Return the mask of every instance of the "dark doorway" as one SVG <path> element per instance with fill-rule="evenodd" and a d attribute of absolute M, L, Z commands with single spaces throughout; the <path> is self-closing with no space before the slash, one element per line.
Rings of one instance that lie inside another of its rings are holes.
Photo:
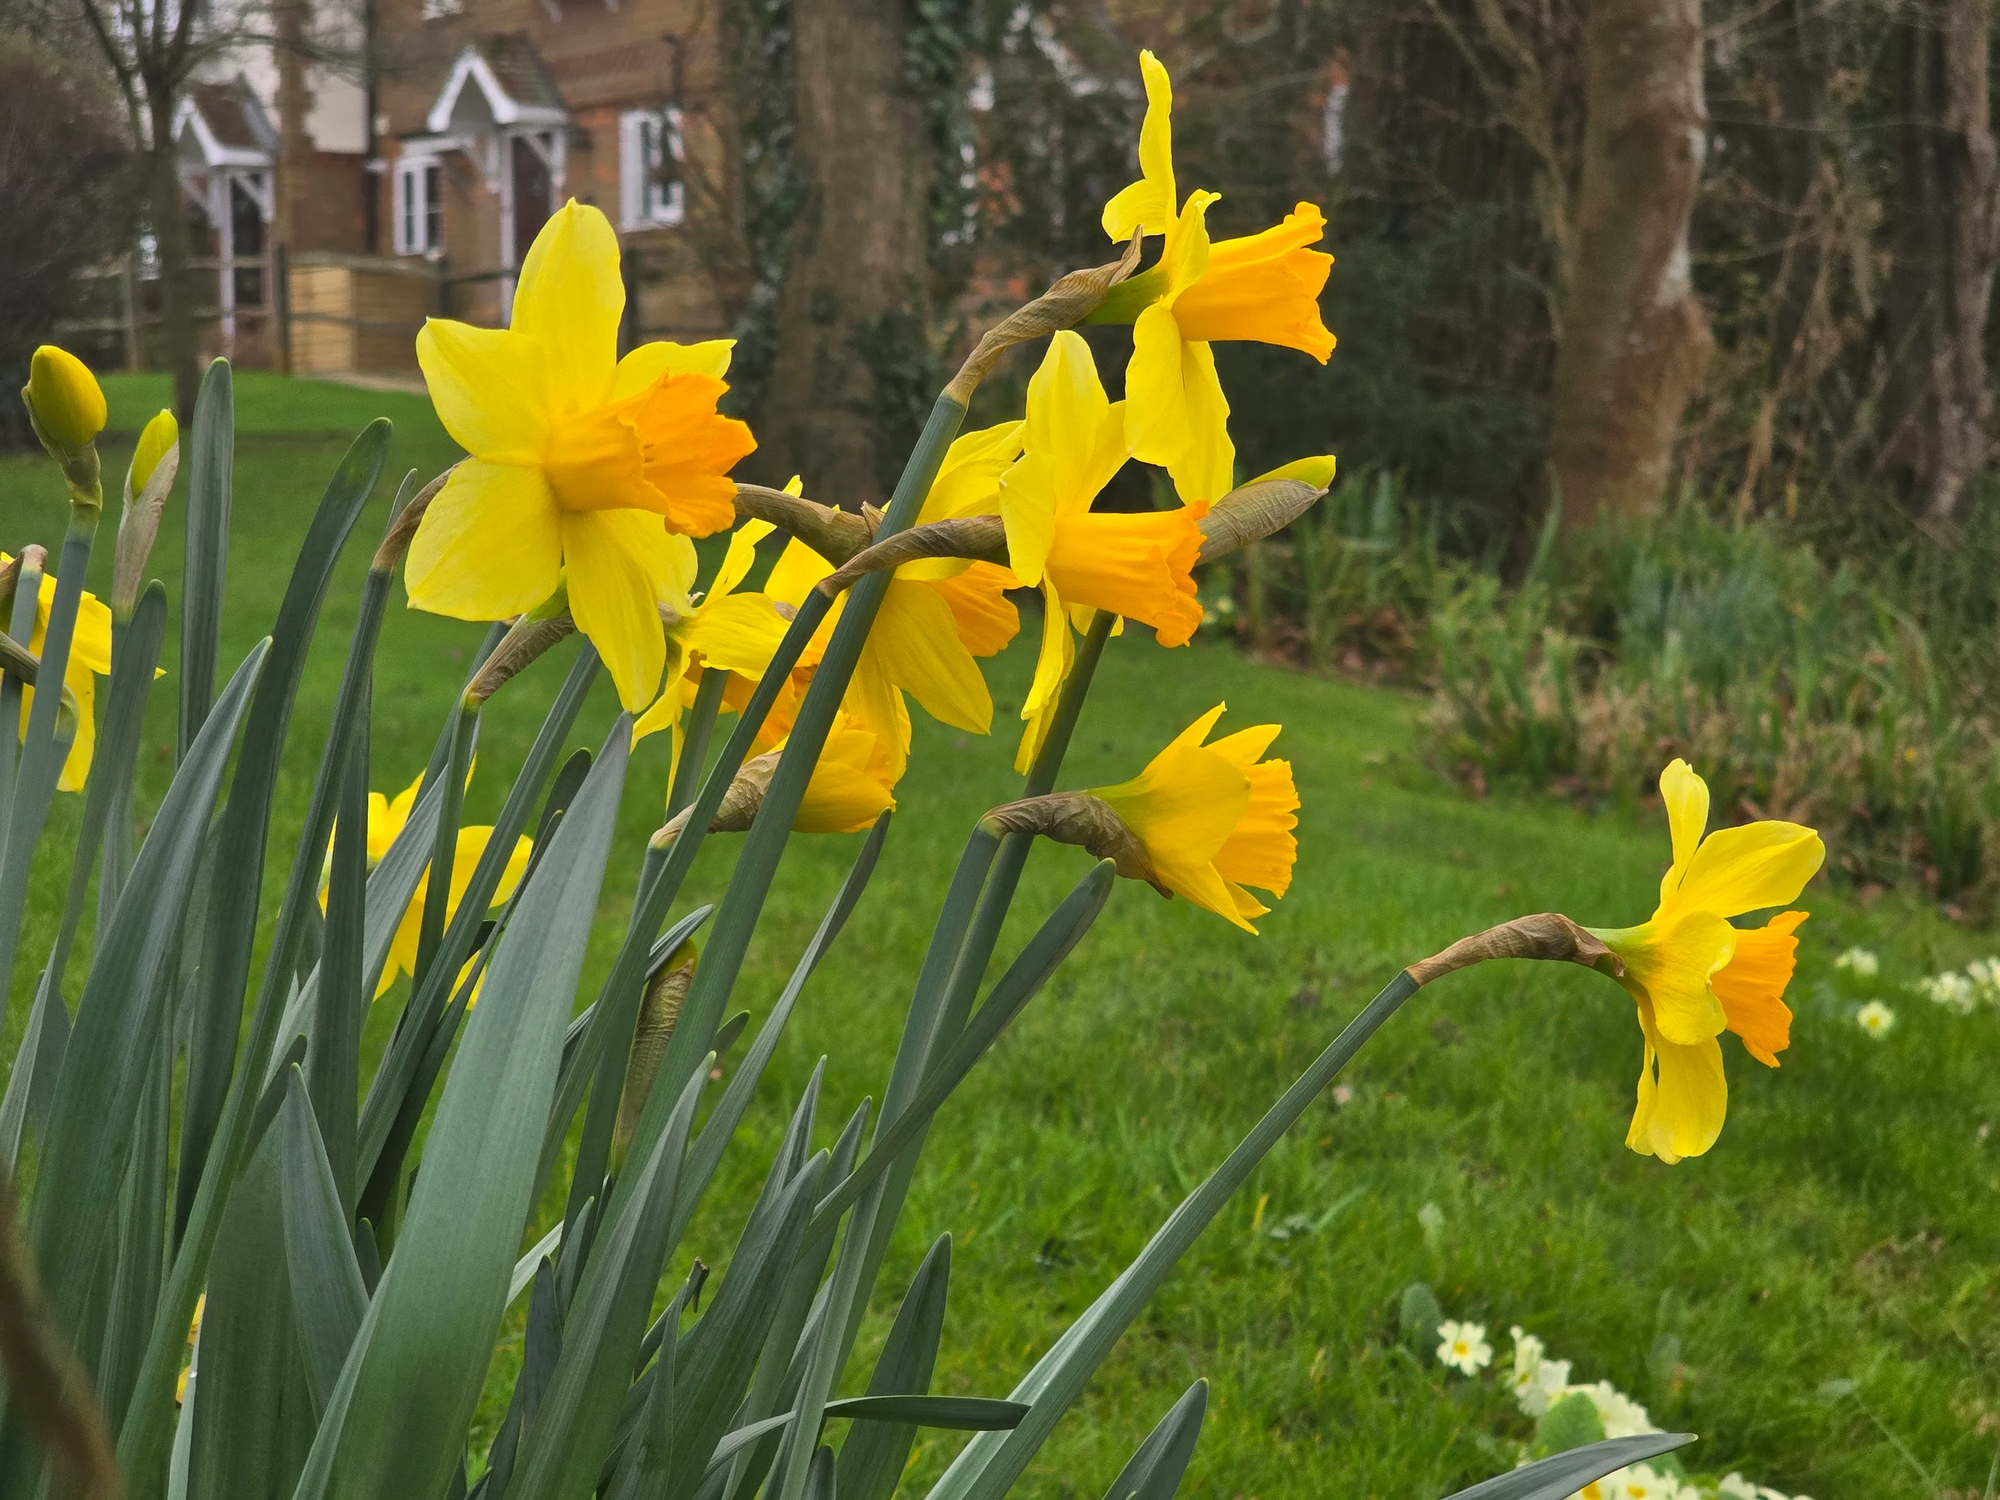
<path fill-rule="evenodd" d="M 553 178 L 548 164 L 535 143 L 524 137 L 513 137 L 510 143 L 511 159 L 514 263 L 519 267 L 535 237 L 552 212 Z"/>

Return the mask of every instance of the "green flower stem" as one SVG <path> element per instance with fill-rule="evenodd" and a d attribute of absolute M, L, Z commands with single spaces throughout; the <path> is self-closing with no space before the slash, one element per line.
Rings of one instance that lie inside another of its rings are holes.
<path fill-rule="evenodd" d="M 661 1067 L 656 1096 L 676 1100 L 705 1048 L 735 982 L 803 796 L 891 576 L 879 572 L 866 577 L 848 593 L 843 611 L 804 699 L 763 802 L 738 857 L 707 948 L 684 1006 L 683 1018 Z M 877 534 L 878 540 L 906 528 L 916 517 L 966 413 L 963 404 L 941 395 L 908 462 Z"/>
<path fill-rule="evenodd" d="M 960 919 L 954 930 L 964 934 L 963 941 L 943 955 L 951 969 L 941 991 L 919 989 L 933 1001 L 921 1016 L 914 1004 L 908 1024 L 926 1026 L 921 1044 L 913 1046 L 907 1032 L 886 1092 L 877 1139 L 883 1141 L 938 1060 L 950 1051 L 964 1029 L 977 988 L 996 944 L 1034 840 L 1032 834 L 1012 833 L 997 841 L 982 828 L 976 837 L 985 840 L 990 873 L 969 924 Z M 927 1138 L 928 1123 L 913 1132 L 875 1191 L 858 1206 L 849 1235 L 865 1238 L 855 1291 L 839 1333 L 836 1378 L 849 1357 Z M 1052 790 L 1097 665 L 1117 617 L 1097 612 L 1064 686 L 1047 736 L 1029 771 L 1024 796 L 1042 795 Z"/>
<path fill-rule="evenodd" d="M 1031 833 L 1012 833 L 1004 840 L 995 869 L 954 970 L 941 1017 L 942 1045 L 948 1045 L 962 1027 L 991 957 L 1035 839 Z M 1106 611 L 1096 612 L 1062 689 L 1054 719 L 1027 776 L 1022 797 L 1042 796 L 1051 793 L 1106 644 L 1118 618 Z"/>
<path fill-rule="evenodd" d="M 69 744 L 56 735 L 64 679 L 99 513 L 97 509 L 73 505 L 40 659 L 38 678 L 44 690 L 37 692 L 31 706 L 0 861 L 0 983 L 9 994 L 26 897 L 31 856 L 44 826 Z M 25 642 L 31 638 L 40 579 L 30 591 L 24 575 L 17 584 L 16 613 L 26 599 L 29 631 L 15 638 Z"/>
<path fill-rule="evenodd" d="M 4 849 L 12 814 L 19 767 L 18 741 L 22 732 L 21 706 L 24 684 L 18 676 L 10 673 L 0 683 L 0 738 L 0 849 Z M 32 636 L 43 569 L 23 560 L 16 576 L 8 635 L 25 649 Z M 4 987 L 5 975 L 0 975 L 0 987 Z"/>
<path fill-rule="evenodd" d="M 702 770 L 729 675 L 717 670 L 704 670 L 687 725 L 666 808 L 669 820 L 692 802 L 700 785 Z"/>
<path fill-rule="evenodd" d="M 931 1500 L 998 1500 L 1020 1475 L 1058 1421 L 1185 1252 L 1278 1141 L 1368 1040 L 1420 987 L 1406 969 L 1399 972 L 1288 1089 L 1220 1165 L 1167 1218 L 1134 1261 L 1064 1333 L 1013 1391 L 1012 1399 L 1032 1405 L 1030 1415 L 1011 1433 L 979 1433 L 960 1453 L 930 1493 Z"/>
<path fill-rule="evenodd" d="M 890 577 L 875 573 L 853 588 L 804 701 L 761 809 L 740 853 L 709 941 L 634 1137 L 633 1151 L 647 1151 L 707 1047 L 735 981 L 803 794 Z M 636 920 L 605 987 L 638 985 L 647 945 L 690 866 L 725 790 L 742 764 L 782 684 L 833 603 L 817 588 L 810 590 L 717 761 L 704 780 L 687 825 L 675 843 L 644 922 Z M 966 413 L 963 404 L 941 394 L 876 534 L 880 539 L 908 526 L 917 514 Z M 627 1184 L 619 1183 L 608 1212 L 621 1212 Z"/>
<path fill-rule="evenodd" d="M 412 981 L 413 991 L 422 987 L 444 933 L 469 758 L 481 710 L 468 700 L 461 702 L 443 773 L 443 801 L 435 832 L 432 859 L 429 866 L 416 962 Z"/>

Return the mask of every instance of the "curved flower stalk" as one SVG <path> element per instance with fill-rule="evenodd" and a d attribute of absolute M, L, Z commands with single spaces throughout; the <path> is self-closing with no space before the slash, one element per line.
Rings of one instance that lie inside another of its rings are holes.
<path fill-rule="evenodd" d="M 1253 933 L 1252 919 L 1270 911 L 1247 888 L 1252 886 L 1280 899 L 1288 889 L 1298 849 L 1293 831 L 1299 802 L 1290 763 L 1263 759 L 1281 726 L 1257 725 L 1204 744 L 1226 707 L 1219 704 L 1187 728 L 1130 781 L 1081 793 L 1059 793 L 1006 805 L 989 813 L 985 821 L 1001 832 L 1033 832 L 1080 846 L 1117 864 L 1119 874 L 1148 881 L 1166 895 L 1179 895 Z"/>
<path fill-rule="evenodd" d="M 76 704 L 76 728 L 57 783 L 59 790 L 77 792 L 85 787 L 94 755 L 96 738 L 95 719 L 96 676 L 110 674 L 112 649 L 112 611 L 94 595 L 86 591 L 80 595 L 73 636 L 64 671 L 64 685 Z M 43 653 L 58 581 L 52 574 L 42 572 L 38 588 L 33 629 L 26 649 L 38 659 Z M 26 741 L 35 688 L 22 686 L 19 737 Z M 0 551 L 0 570 L 14 567 L 15 559 L 10 555 Z"/>
<path fill-rule="evenodd" d="M 731 525 L 736 509 L 728 470 L 755 446 L 746 425 L 716 413 L 730 352 L 726 341 L 687 347 L 661 342 L 615 355 L 624 299 L 616 234 L 600 211 L 570 202 L 544 225 L 523 263 L 509 330 L 488 330 L 432 318 L 418 338 L 418 357 L 441 421 L 469 454 L 425 510 L 409 550 L 406 581 L 412 606 L 464 619 L 501 620 L 536 609 L 567 579 L 577 628 L 597 647 L 627 709 L 637 714 L 655 700 L 667 655 L 657 611 L 679 566 L 668 534 L 705 535 Z"/>
<path fill-rule="evenodd" d="M 1165 66 L 1148 50 L 1139 55 L 1148 101 L 1139 144 L 1141 177 L 1114 195 L 1103 212 L 1103 228 L 1116 241 L 1138 233 L 1166 238 L 1161 259 L 1154 267 L 1113 287 L 1088 321 L 1133 323 L 1134 352 L 1126 377 L 1133 455 L 1169 469 L 1184 498 L 1217 499 L 1231 487 L 1235 454 L 1226 427 L 1229 408 L 1213 366 L 1212 341 L 1250 340 L 1297 348 L 1325 364 L 1336 342 L 1321 320 L 1317 300 L 1332 265 L 1332 256 L 1306 248 L 1322 239 L 1325 221 L 1317 206 L 1302 201 L 1282 223 L 1253 236 L 1210 243 L 1205 215 L 1220 195 L 1197 189 L 1183 203 L 1177 196 L 1171 141 L 1172 85 Z"/>

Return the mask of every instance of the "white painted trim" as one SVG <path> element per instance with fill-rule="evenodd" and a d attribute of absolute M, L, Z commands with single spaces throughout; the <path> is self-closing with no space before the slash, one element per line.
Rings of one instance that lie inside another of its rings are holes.
<path fill-rule="evenodd" d="M 426 116 L 427 129 L 440 135 L 447 130 L 467 80 L 475 83 L 495 123 L 504 126 L 555 126 L 567 124 L 570 118 L 568 110 L 518 102 L 502 87 L 486 61 L 473 46 L 468 45 L 460 53 L 444 87 Z"/>
<path fill-rule="evenodd" d="M 185 130 L 192 128 L 205 165 L 212 167 L 271 167 L 274 163 L 271 153 L 243 148 L 225 147 L 217 140 L 192 98 L 184 98 L 177 108 L 173 131 L 174 140 L 180 140 Z"/>

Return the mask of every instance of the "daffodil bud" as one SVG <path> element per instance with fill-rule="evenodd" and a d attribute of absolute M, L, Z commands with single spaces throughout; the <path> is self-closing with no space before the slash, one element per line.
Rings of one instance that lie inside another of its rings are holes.
<path fill-rule="evenodd" d="M 1205 539 L 1198 560 L 1206 564 L 1281 530 L 1299 517 L 1325 494 L 1335 470 L 1335 459 L 1329 455 L 1298 460 L 1241 485 L 1216 501 L 1198 523 Z"/>
<path fill-rule="evenodd" d="M 163 409 L 150 420 L 142 431 L 133 457 L 127 483 L 127 504 L 132 497 L 143 493 L 163 461 L 174 454 L 174 468 L 178 466 L 179 427 L 171 410 Z"/>
<path fill-rule="evenodd" d="M 156 539 L 164 506 L 177 474 L 180 453 L 178 425 L 171 411 L 161 410 L 147 425 L 140 437 L 127 478 L 114 560 L 110 605 L 115 620 L 129 620 L 135 606 L 147 561 Z"/>
<path fill-rule="evenodd" d="M 509 680 L 577 629 L 567 609 L 567 593 L 558 589 L 561 606 L 555 613 L 545 616 L 538 610 L 518 618 L 489 656 L 465 692 L 464 701 L 467 708 L 477 710 Z"/>
<path fill-rule="evenodd" d="M 660 962 L 645 986 L 615 1124 L 608 1164 L 614 1174 L 622 1168 L 693 979 L 698 953 L 696 944 L 688 939 Z"/>
<path fill-rule="evenodd" d="M 92 507 L 101 506 L 100 467 L 94 441 L 105 425 L 108 410 L 103 392 L 88 368 L 73 355 L 50 344 L 38 347 L 32 357 L 30 379 L 22 394 L 35 429 L 46 450 L 61 464 L 75 504 Z"/>

